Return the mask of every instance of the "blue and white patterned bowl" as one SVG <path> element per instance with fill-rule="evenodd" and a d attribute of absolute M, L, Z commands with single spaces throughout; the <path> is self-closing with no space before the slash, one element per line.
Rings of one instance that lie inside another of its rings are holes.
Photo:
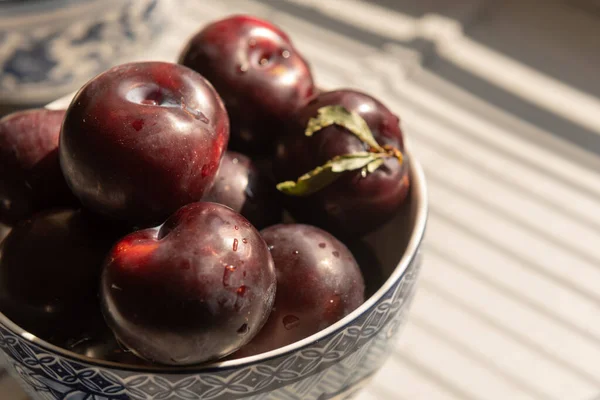
<path fill-rule="evenodd" d="M 163 13 L 159 12 L 159 0 L 0 0 L 0 103 L 6 105 L 21 105 L 44 104 L 77 89 L 90 78 L 114 65 L 118 64 L 145 50 L 152 42 L 161 28 Z"/>
<path fill-rule="evenodd" d="M 220 362 L 200 367 L 172 368 L 130 366 L 95 360 L 77 355 L 49 344 L 27 333 L 0 314 L 0 355 L 9 371 L 21 384 L 33 399 L 74 400 L 131 400 L 257 399 L 307 400 L 348 399 L 354 396 L 385 361 L 398 334 L 406 319 L 415 290 L 421 263 L 419 252 L 425 230 L 427 215 L 427 194 L 424 174 L 418 163 L 410 156 L 412 187 L 409 200 L 403 210 L 380 230 L 367 237 L 366 242 L 378 260 L 372 262 L 381 266 L 382 284 L 362 306 L 334 325 L 301 341 L 267 353 L 242 359 Z M 66 108 L 69 99 L 63 99 L 49 106 L 53 108 Z M 360 265 L 364 268 L 380 268 L 375 265 Z"/>

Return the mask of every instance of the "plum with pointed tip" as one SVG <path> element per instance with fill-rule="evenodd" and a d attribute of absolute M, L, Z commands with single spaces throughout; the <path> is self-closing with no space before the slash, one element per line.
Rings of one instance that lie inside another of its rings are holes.
<path fill-rule="evenodd" d="M 256 229 L 243 217 L 226 206 L 208 202 L 198 202 L 182 207 L 161 226 L 135 232 L 125 237 L 115 245 L 106 260 L 101 281 L 101 301 L 105 319 L 119 341 L 141 358 L 156 363 L 171 365 L 188 365 L 221 358 L 235 351 L 255 336 L 267 319 L 272 307 L 276 286 L 274 264 L 266 244 Z"/>

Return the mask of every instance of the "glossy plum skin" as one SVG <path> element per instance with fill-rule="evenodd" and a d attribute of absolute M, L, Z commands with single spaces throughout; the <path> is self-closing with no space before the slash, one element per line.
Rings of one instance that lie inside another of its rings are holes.
<path fill-rule="evenodd" d="M 225 102 L 231 121 L 231 138 L 230 149 L 248 154 L 269 154 L 272 149 L 273 139 L 283 132 L 283 122 L 290 118 L 292 114 L 314 96 L 315 89 L 309 65 L 295 48 L 287 35 L 272 23 L 250 16 L 238 15 L 210 23 L 190 39 L 180 57 L 180 63 L 193 69 L 208 79 L 215 87 Z"/>
<path fill-rule="evenodd" d="M 368 147 L 355 136 L 344 128 L 334 125 L 325 128 L 310 137 L 305 136 L 304 131 L 310 118 L 317 116 L 318 109 L 330 105 L 340 105 L 351 111 L 357 112 L 367 123 L 378 143 L 395 147 L 404 153 L 404 162 L 400 164 L 396 158 L 388 158 L 381 167 L 366 177 L 362 177 L 360 171 L 347 172 L 331 185 L 307 197 L 285 196 L 286 207 L 298 221 L 317 225 L 341 238 L 361 236 L 373 230 L 392 217 L 406 198 L 410 187 L 408 162 L 403 143 L 403 135 L 399 125 L 399 119 L 377 100 L 365 94 L 350 89 L 322 93 L 299 112 L 290 128 L 290 133 L 279 141 L 274 161 L 274 172 L 278 181 L 295 180 L 303 174 L 339 155 L 360 151 L 367 151 Z"/>
<path fill-rule="evenodd" d="M 365 287 L 363 277 L 356 261 L 346 246 L 330 234 L 316 227 L 302 224 L 280 224 L 262 230 L 261 234 L 269 246 L 274 261 L 277 277 L 277 292 L 272 312 L 266 324 L 256 337 L 239 351 L 233 355 L 237 358 L 258 354 L 296 342 L 330 326 L 347 315 L 363 303 Z"/>
<path fill-rule="evenodd" d="M 208 81 L 188 68 L 175 64 L 160 62 L 140 62 L 117 66 L 94 78 L 79 91 L 68 108 L 60 140 L 59 152 L 61 166 L 68 184 L 84 205 L 91 210 L 111 218 L 143 226 L 159 223 L 183 205 L 200 200 L 212 185 L 223 153 L 228 143 L 229 131 L 228 116 L 220 98 Z"/>
<path fill-rule="evenodd" d="M 276 288 L 274 264 L 266 244 L 258 232 L 245 218 L 223 205 L 207 202 L 198 202 L 185 206 L 179 210 L 160 227 L 139 231 L 127 236 L 115 245 L 105 263 L 101 286 L 102 306 L 106 321 L 118 340 L 137 355 L 152 362 L 171 365 L 188 365 L 221 358 L 237 350 L 254 336 L 265 322 L 271 310 Z"/>
<path fill-rule="evenodd" d="M 52 342 L 77 335 L 89 325 L 90 321 L 101 320 L 100 308 L 97 294 L 103 259 L 121 233 L 99 224 L 82 212 L 70 209 L 62 209 L 42 212 L 16 225 L 0 247 L 0 310 L 14 322 L 30 332 Z"/>
<path fill-rule="evenodd" d="M 245 217 L 258 229 L 266 227 L 281 222 L 283 211 L 279 192 L 275 188 L 275 182 L 254 164 L 250 158 L 242 154 L 227 150 L 223 158 L 214 184 L 212 188 L 203 200 L 223 204 L 231 208 Z"/>
<path fill-rule="evenodd" d="M 61 172 L 58 155 L 59 134 L 65 114 L 65 110 L 32 109 L 12 113 L 0 119 L 0 221 L 10 225 L 28 217 L 41 210 L 54 207 L 75 205 L 77 201 L 69 189 Z"/>

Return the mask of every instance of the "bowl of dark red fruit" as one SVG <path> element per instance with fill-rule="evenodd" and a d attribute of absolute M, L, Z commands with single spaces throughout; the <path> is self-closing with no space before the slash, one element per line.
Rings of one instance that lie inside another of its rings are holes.
<path fill-rule="evenodd" d="M 0 119 L 0 218 L 5 236 L 0 248 L 0 349 L 4 364 L 33 399 L 345 399 L 354 396 L 383 364 L 409 311 L 420 266 L 419 252 L 427 218 L 426 184 L 420 167 L 407 149 L 398 117 L 370 94 L 345 89 L 317 90 L 309 65 L 282 30 L 267 21 L 238 14 L 203 26 L 186 44 L 177 63 L 149 61 L 119 65 L 91 79 L 74 95 L 43 108 L 16 112 Z"/>

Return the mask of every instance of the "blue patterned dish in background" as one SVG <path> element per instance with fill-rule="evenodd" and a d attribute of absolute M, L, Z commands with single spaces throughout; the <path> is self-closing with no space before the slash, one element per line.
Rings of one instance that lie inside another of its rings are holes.
<path fill-rule="evenodd" d="M 371 269 L 380 273 L 377 288 L 364 304 L 345 318 L 326 329 L 301 341 L 270 352 L 242 359 L 219 362 L 205 366 L 180 368 L 131 366 L 95 360 L 63 350 L 27 333 L 0 314 L 0 360 L 34 400 L 184 400 L 207 399 L 220 400 L 241 399 L 268 400 L 340 400 L 354 397 L 386 360 L 407 317 L 414 294 L 421 263 L 419 253 L 425 230 L 427 215 L 427 196 L 423 171 L 414 158 L 409 157 L 412 185 L 409 199 L 401 211 L 382 228 L 365 238 L 365 242 L 372 255 L 366 264 L 360 260 L 363 271 Z M 49 108 L 64 108 L 68 106 L 69 97 L 50 104 Z"/>
<path fill-rule="evenodd" d="M 161 13 L 156 11 L 160 0 L 2 0 L 0 4 L 0 105 L 41 105 L 76 90 L 89 79 L 112 66 L 128 60 L 134 55 L 146 49 L 162 28 Z"/>

